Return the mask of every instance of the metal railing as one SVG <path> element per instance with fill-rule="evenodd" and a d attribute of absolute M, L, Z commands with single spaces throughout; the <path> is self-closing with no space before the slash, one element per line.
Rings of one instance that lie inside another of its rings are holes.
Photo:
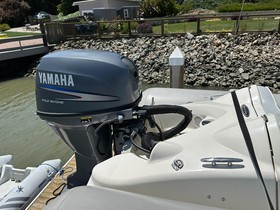
<path fill-rule="evenodd" d="M 45 35 L 41 34 L 39 35 L 34 35 L 17 37 L 0 39 L 0 61 L 2 61 L 12 59 L 29 56 L 41 54 L 44 54 L 48 52 L 48 44 L 46 40 Z"/>
<path fill-rule="evenodd" d="M 41 35 L 32 35 L 16 37 L 0 39 L 0 52 L 7 51 L 20 50 L 24 50 L 30 48 L 38 47 L 43 46 L 48 46 L 46 41 L 44 41 L 44 35 L 40 34 Z M 33 43 L 32 41 L 33 39 Z"/>

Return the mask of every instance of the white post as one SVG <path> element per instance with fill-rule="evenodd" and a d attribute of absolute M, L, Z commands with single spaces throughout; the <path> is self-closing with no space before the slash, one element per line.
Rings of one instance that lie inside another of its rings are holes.
<path fill-rule="evenodd" d="M 176 47 L 174 51 L 172 53 L 169 58 L 170 74 L 170 87 L 173 88 L 183 88 L 184 84 L 184 66 L 185 60 L 183 52 L 177 47 Z"/>

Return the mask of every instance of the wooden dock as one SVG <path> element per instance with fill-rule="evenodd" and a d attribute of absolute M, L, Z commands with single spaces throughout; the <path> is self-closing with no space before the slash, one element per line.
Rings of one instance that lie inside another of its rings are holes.
<path fill-rule="evenodd" d="M 65 181 L 69 175 L 76 171 L 76 162 L 74 154 L 69 160 L 63 167 L 63 168 L 65 171 L 62 177 L 58 173 L 54 178 L 41 192 L 34 200 L 26 209 L 31 210 L 39 210 L 43 209 L 46 205 L 46 202 L 50 199 L 54 197 L 55 197 L 53 193 L 55 192 L 58 193 L 62 190 L 63 185 L 66 184 L 66 181 Z"/>
<path fill-rule="evenodd" d="M 39 34 L 41 35 L 34 35 L 10 38 L 0 39 L 0 61 L 2 61 L 19 58 L 24 57 L 32 56 L 35 55 L 46 54 L 50 51 L 49 50 L 47 43 L 43 34 Z"/>

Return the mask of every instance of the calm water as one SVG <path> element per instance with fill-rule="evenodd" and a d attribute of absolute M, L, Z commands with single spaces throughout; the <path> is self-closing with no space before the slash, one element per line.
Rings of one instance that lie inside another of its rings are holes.
<path fill-rule="evenodd" d="M 68 160 L 72 153 L 64 143 L 48 126 L 45 122 L 44 122 L 35 114 L 36 110 L 35 93 L 35 78 L 21 78 L 2 82 L 0 82 L 0 155 L 9 154 L 13 154 L 13 162 L 14 166 L 24 168 L 28 166 L 37 166 L 42 162 L 49 159 L 54 159 L 58 158 L 61 159 L 63 164 Z"/>

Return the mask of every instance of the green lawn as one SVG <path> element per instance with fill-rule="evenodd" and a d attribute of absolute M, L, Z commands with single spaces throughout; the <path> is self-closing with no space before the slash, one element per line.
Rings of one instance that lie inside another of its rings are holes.
<path fill-rule="evenodd" d="M 30 35 L 37 35 L 42 33 L 37 32 L 39 33 L 29 32 L 11 32 L 5 31 L 7 32 L 4 32 L 8 38 L 13 37 L 25 36 Z"/>
<path fill-rule="evenodd" d="M 241 20 L 239 28 L 239 31 L 267 31 L 278 30 L 279 20 L 271 19 L 248 19 L 244 20 Z M 211 21 L 201 21 L 200 24 L 200 28 L 202 32 L 233 32 L 235 31 L 235 27 L 236 21 L 234 20 L 215 20 Z M 164 26 L 164 33 L 177 33 L 196 32 L 197 28 L 197 23 L 195 22 L 182 22 L 180 23 L 165 23 Z M 161 26 L 154 26 L 153 28 L 153 32 L 156 33 L 161 33 Z"/>

